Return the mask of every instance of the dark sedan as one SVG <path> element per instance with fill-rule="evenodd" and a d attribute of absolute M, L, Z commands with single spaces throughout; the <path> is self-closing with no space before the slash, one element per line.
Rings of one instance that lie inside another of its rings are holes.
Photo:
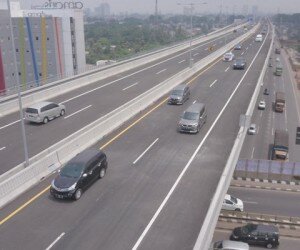
<path fill-rule="evenodd" d="M 243 69 L 243 71 L 246 67 L 246 63 L 245 59 L 241 58 L 237 58 L 239 59 L 236 59 L 233 65 L 233 69 Z"/>
<path fill-rule="evenodd" d="M 50 193 L 53 197 L 61 199 L 68 198 L 72 198 L 76 200 L 80 199 L 82 192 L 86 189 L 97 179 L 103 178 L 105 176 L 107 168 L 107 160 L 106 156 L 103 152 L 96 149 L 88 149 L 78 154 L 67 163 L 59 172 L 58 176 L 52 181 L 50 189 Z"/>

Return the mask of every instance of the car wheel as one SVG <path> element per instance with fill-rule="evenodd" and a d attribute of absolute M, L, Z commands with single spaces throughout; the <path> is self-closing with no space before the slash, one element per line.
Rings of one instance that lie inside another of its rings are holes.
<path fill-rule="evenodd" d="M 238 208 L 236 208 L 235 210 L 236 212 L 240 212 L 242 211 Z"/>
<path fill-rule="evenodd" d="M 48 117 L 45 117 L 43 120 L 44 125 L 45 124 L 48 123 L 49 120 Z"/>
<path fill-rule="evenodd" d="M 271 243 L 269 243 L 265 246 L 269 249 L 273 248 L 273 244 Z"/>
<path fill-rule="evenodd" d="M 63 108 L 60 113 L 60 116 L 64 116 L 65 112 L 65 110 Z"/>
<path fill-rule="evenodd" d="M 106 172 L 106 170 L 104 167 L 100 169 L 99 174 L 99 179 L 101 179 L 105 176 Z"/>
<path fill-rule="evenodd" d="M 81 198 L 82 194 L 82 190 L 79 188 L 78 188 L 75 193 L 74 195 L 74 199 L 77 200 L 79 200 Z"/>

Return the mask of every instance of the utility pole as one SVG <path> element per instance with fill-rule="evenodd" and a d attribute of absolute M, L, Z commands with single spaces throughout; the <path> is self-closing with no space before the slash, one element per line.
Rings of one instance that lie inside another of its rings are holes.
<path fill-rule="evenodd" d="M 11 13 L 10 2 L 11 1 L 7 0 L 7 4 L 9 15 L 10 34 L 11 38 L 12 46 L 12 54 L 14 62 L 14 73 L 15 83 L 17 87 L 18 95 L 19 110 L 20 116 L 21 131 L 23 143 L 25 160 L 25 166 L 28 166 L 29 164 L 29 158 L 28 154 L 27 141 L 26 137 L 24 120 L 22 103 L 21 96 L 21 91 L 20 87 L 18 69 L 16 55 L 15 42 L 13 30 L 12 20 Z"/>
<path fill-rule="evenodd" d="M 194 7 L 195 5 L 199 5 L 201 4 L 203 5 L 208 3 L 204 2 L 202 3 L 177 3 L 177 5 L 185 6 L 189 6 L 190 8 L 190 36 L 189 53 L 189 67 L 191 68 L 193 66 L 192 51 L 192 42 L 193 34 L 192 36 L 193 24 L 193 13 Z"/>

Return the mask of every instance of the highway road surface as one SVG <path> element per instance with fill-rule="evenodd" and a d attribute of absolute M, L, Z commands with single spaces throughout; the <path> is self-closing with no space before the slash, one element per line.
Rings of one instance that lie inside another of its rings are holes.
<path fill-rule="evenodd" d="M 34 156 L 52 145 L 82 128 L 129 101 L 189 66 L 189 51 L 185 50 L 148 64 L 112 77 L 99 81 L 95 83 L 67 93 L 51 100 L 58 103 L 63 103 L 66 107 L 66 116 L 54 120 L 47 124 L 35 124 L 26 122 L 25 127 L 28 146 L 29 157 Z M 0 123 L 0 158 L 1 162 L 0 175 L 24 161 L 24 157 L 23 148 L 19 118 L 19 112 L 1 118 Z M 223 46 L 226 38 L 223 36 L 203 43 L 193 47 L 192 54 L 195 63 L 210 54 L 209 47 L 213 47 L 215 50 Z M 226 40 L 231 41 L 242 33 L 230 33 Z"/>
<path fill-rule="evenodd" d="M 280 250 L 299 250 L 300 240 L 299 238 L 281 237 L 280 238 L 280 245 L 275 249 Z M 217 241 L 225 239 L 229 239 L 231 232 L 232 231 L 220 229 L 216 229 L 213 240 L 214 242 Z M 255 246 L 250 246 L 250 250 L 254 250 L 265 249 L 267 248 Z M 238 224 L 237 225 L 238 227 Z"/>
<path fill-rule="evenodd" d="M 300 194 L 296 192 L 281 191 L 261 189 L 250 188 L 238 187 L 229 187 L 228 193 L 236 197 L 241 199 L 244 203 L 244 211 L 246 212 L 262 214 L 268 214 L 272 215 L 285 216 L 300 217 L 300 213 L 299 209 L 300 205 Z"/>
<path fill-rule="evenodd" d="M 108 169 L 106 177 L 89 188 L 78 202 L 53 200 L 49 195 L 49 185 L 52 177 L 44 181 L 1 210 L 0 218 L 0 237 L 1 247 L 5 249 L 103 249 L 107 250 L 126 249 L 173 249 L 192 249 L 199 232 L 207 210 L 239 129 L 239 116 L 246 111 L 270 45 L 270 35 L 264 43 L 254 43 L 254 36 L 243 43 L 243 50 L 234 52 L 239 56 L 243 53 L 248 63 L 247 70 L 231 70 L 231 63 L 218 61 L 205 71 L 201 72 L 190 81 L 191 97 L 184 105 L 178 106 L 167 105 L 165 97 L 134 119 L 95 145 L 105 151 L 108 157 Z M 195 101 L 205 103 L 208 115 L 207 122 L 197 135 L 181 134 L 176 131 L 177 123 L 182 112 Z M 82 122 L 89 114 L 83 113 L 70 123 Z M 92 98 L 97 99 L 105 98 L 109 94 L 101 91 Z M 129 84 L 114 87 L 120 91 Z M 50 124 L 57 131 L 55 124 L 62 122 L 58 120 Z M 132 88 L 133 94 L 146 89 L 139 90 Z"/>

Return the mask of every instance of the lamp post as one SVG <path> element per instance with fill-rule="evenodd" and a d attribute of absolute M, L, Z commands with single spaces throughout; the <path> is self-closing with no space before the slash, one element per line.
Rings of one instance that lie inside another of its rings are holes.
<path fill-rule="evenodd" d="M 177 3 L 177 5 L 185 6 L 189 6 L 190 8 L 190 36 L 189 53 L 189 67 L 191 68 L 193 66 L 192 51 L 192 43 L 193 35 L 192 37 L 193 23 L 193 13 L 194 7 L 195 5 L 199 5 L 201 4 L 203 5 L 208 3 L 204 2 L 202 3 Z"/>
<path fill-rule="evenodd" d="M 16 85 L 17 87 L 18 97 L 19 109 L 20 117 L 21 131 L 23 143 L 25 160 L 25 166 L 28 166 L 29 164 L 28 150 L 27 145 L 27 141 L 26 137 L 24 121 L 23 116 L 23 112 L 21 96 L 21 92 L 19 80 L 17 62 L 15 45 L 12 21 L 11 13 L 10 2 L 11 1 L 7 0 L 7 4 L 9 15 L 10 34 L 12 42 L 12 54 L 14 62 L 15 67 L 14 70 L 15 71 L 13 77 L 14 75 Z"/>

